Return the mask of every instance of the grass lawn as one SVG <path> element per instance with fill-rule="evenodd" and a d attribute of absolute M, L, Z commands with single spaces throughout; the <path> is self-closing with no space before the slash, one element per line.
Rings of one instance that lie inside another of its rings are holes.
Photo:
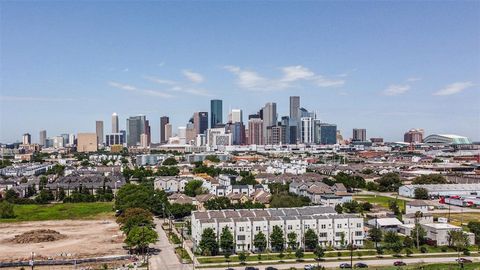
<path fill-rule="evenodd" d="M 183 260 L 185 260 L 185 263 L 191 263 L 192 261 L 191 262 L 191 258 L 188 254 L 187 251 L 185 251 L 182 247 L 179 247 L 175 248 L 175 253 L 178 254 L 179 257 Z"/>
<path fill-rule="evenodd" d="M 363 202 L 368 202 L 372 204 L 375 204 L 388 209 L 389 207 L 389 201 L 394 200 L 396 199 L 379 195 L 356 195 L 352 198 L 355 200 Z M 397 199 L 399 204 L 400 210 L 404 211 L 405 207 L 405 200 L 399 199 Z"/>
<path fill-rule="evenodd" d="M 460 226 L 462 221 L 463 221 L 464 225 L 471 221 L 479 221 L 480 219 L 480 213 L 474 212 L 472 213 L 451 213 L 450 216 L 450 222 L 454 225 Z M 434 218 L 443 217 L 447 218 L 449 217 L 449 213 L 445 213 L 435 214 L 434 212 Z"/>
<path fill-rule="evenodd" d="M 40 205 L 35 204 L 19 205 L 14 205 L 14 212 L 17 217 L 10 219 L 0 219 L 0 222 L 9 222 L 32 221 L 60 220 L 69 219 L 95 219 L 100 218 L 113 217 L 114 215 L 112 202 L 95 202 L 91 203 L 64 203 Z"/>

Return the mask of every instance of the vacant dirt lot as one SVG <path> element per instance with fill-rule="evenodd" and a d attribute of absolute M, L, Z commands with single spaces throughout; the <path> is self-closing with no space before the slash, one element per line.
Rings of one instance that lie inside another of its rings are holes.
<path fill-rule="evenodd" d="M 60 221 L 42 221 L 30 222 L 8 223 L 0 223 L 0 261 L 30 260 L 31 252 L 35 252 L 35 259 L 64 258 L 77 258 L 110 255 L 121 255 L 127 252 L 122 248 L 123 242 L 123 236 L 114 220 L 62 220 Z M 36 229 L 50 229 L 58 232 L 65 236 L 65 238 L 51 242 L 33 243 L 12 243 L 11 239 L 18 235 Z"/>

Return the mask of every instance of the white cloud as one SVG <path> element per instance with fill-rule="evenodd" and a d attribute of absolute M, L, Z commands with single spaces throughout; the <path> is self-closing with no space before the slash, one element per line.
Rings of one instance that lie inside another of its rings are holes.
<path fill-rule="evenodd" d="M 403 94 L 409 90 L 411 89 L 410 85 L 390 85 L 390 86 L 386 88 L 383 92 L 384 95 L 390 96 L 394 96 Z"/>
<path fill-rule="evenodd" d="M 167 85 L 170 87 L 164 90 L 167 90 L 165 91 L 177 92 L 181 92 L 195 95 L 200 96 L 211 96 L 211 94 L 207 91 L 208 90 L 191 87 L 186 83 L 168 80 L 158 78 L 151 76 L 145 76 L 144 78 L 152 82 L 162 85 Z"/>
<path fill-rule="evenodd" d="M 59 102 L 74 101 L 74 99 L 72 98 L 49 97 L 45 97 L 25 96 L 0 96 L 0 100 L 5 101 L 14 101 L 27 102 L 31 101 L 38 102 Z"/>
<path fill-rule="evenodd" d="M 165 98 L 169 98 L 173 97 L 173 96 L 167 93 L 162 92 L 154 90 L 146 89 L 141 89 L 131 85 L 114 82 L 109 82 L 108 84 L 113 87 L 119 89 L 132 92 L 137 93 L 144 95 L 159 97 Z"/>
<path fill-rule="evenodd" d="M 441 89 L 433 94 L 434 95 L 444 96 L 447 95 L 451 95 L 459 93 L 466 89 L 471 87 L 475 85 L 471 82 L 469 81 L 467 82 L 456 82 L 449 85 L 448 85 L 442 89 Z"/>
<path fill-rule="evenodd" d="M 295 66 L 287 66 L 281 68 L 283 76 L 277 79 L 271 79 L 261 76 L 257 72 L 240 68 L 236 66 L 225 66 L 224 68 L 237 76 L 236 83 L 242 88 L 250 90 L 264 91 L 275 90 L 280 90 L 295 86 L 294 83 L 298 81 L 307 81 L 312 83 L 318 87 L 336 87 L 344 84 L 346 80 L 340 79 L 335 79 L 327 78 L 323 75 L 317 74 L 307 68 L 300 65 Z"/>
<path fill-rule="evenodd" d="M 179 84 L 178 83 L 174 81 L 168 80 L 157 78 L 150 76 L 144 76 L 144 78 L 152 82 L 154 82 L 158 84 L 173 85 Z"/>
<path fill-rule="evenodd" d="M 200 74 L 195 72 L 193 72 L 189 70 L 183 70 L 182 72 L 185 77 L 189 80 L 194 83 L 202 83 L 204 81 L 204 77 Z"/>
<path fill-rule="evenodd" d="M 407 79 L 407 82 L 414 82 L 422 80 L 420 79 L 422 78 L 415 77 L 411 77 Z"/>

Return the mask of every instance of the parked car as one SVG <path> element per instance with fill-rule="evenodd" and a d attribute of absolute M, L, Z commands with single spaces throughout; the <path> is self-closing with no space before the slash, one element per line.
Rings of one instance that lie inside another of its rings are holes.
<path fill-rule="evenodd" d="M 279 270 L 277 268 L 269 266 L 270 267 L 266 267 L 265 270 Z"/>
<path fill-rule="evenodd" d="M 352 266 L 348 263 L 341 263 L 339 267 L 342 268 L 352 268 Z"/>
<path fill-rule="evenodd" d="M 460 258 L 455 260 L 459 263 L 472 263 L 472 260 L 464 258 Z"/>
<path fill-rule="evenodd" d="M 356 268 L 368 268 L 368 265 L 365 263 L 360 262 L 358 263 L 357 263 L 353 266 Z"/>
<path fill-rule="evenodd" d="M 260 270 L 258 268 L 250 266 L 246 267 L 245 266 L 245 270 Z"/>
<path fill-rule="evenodd" d="M 311 264 L 310 265 L 306 265 L 304 266 L 304 270 L 311 270 L 315 269 L 315 266 Z"/>
<path fill-rule="evenodd" d="M 396 261 L 392 264 L 395 266 L 404 266 L 407 264 L 405 262 L 401 261 Z"/>
<path fill-rule="evenodd" d="M 224 270 L 235 270 L 232 268 L 227 268 Z"/>

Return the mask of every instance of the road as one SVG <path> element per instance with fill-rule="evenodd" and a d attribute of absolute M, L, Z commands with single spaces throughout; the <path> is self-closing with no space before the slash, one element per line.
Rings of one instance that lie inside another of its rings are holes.
<path fill-rule="evenodd" d="M 400 260 L 404 262 L 408 265 L 410 264 L 427 263 L 437 263 L 454 262 L 458 257 L 443 257 L 445 258 L 437 257 L 431 258 L 418 258 L 396 259 L 370 260 L 353 260 L 354 265 L 357 262 L 364 262 L 368 264 L 370 269 L 374 266 L 392 266 L 394 262 Z M 270 265 L 279 269 L 288 269 L 292 267 L 303 269 L 304 266 L 311 263 L 293 263 L 291 264 L 286 264 Z M 320 265 L 327 268 L 331 268 L 338 267 L 340 263 L 349 263 L 349 261 L 345 261 L 341 261 L 321 262 Z M 480 258 L 470 257 L 464 257 L 476 262 L 480 261 Z M 223 268 L 202 268 L 202 270 L 218 270 Z M 269 265 L 264 265 L 262 266 L 254 266 L 258 268 L 258 269 L 263 270 Z M 243 270 L 246 268 L 243 266 L 241 267 L 232 267 L 233 269 L 238 270 Z"/>
<path fill-rule="evenodd" d="M 161 270 L 165 269 L 172 270 L 188 270 L 193 269 L 192 265 L 186 264 L 182 264 L 177 256 L 174 251 L 174 247 L 168 240 L 167 236 L 165 232 L 162 228 L 162 220 L 155 218 L 156 230 L 159 236 L 159 240 L 152 246 L 160 251 L 156 254 L 150 257 L 149 263 L 152 270 Z"/>

